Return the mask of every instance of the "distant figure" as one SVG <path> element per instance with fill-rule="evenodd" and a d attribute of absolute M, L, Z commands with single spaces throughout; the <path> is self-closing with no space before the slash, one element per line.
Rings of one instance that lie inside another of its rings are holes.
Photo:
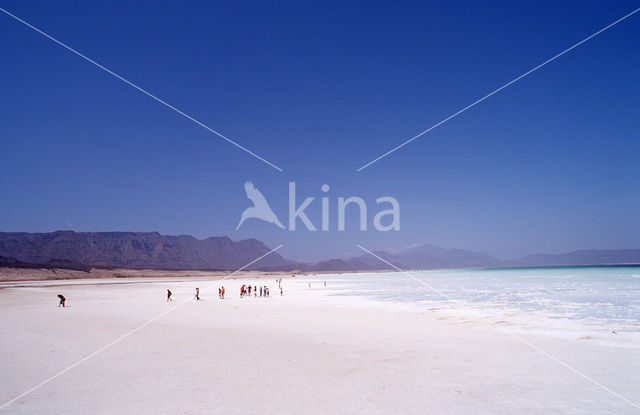
<path fill-rule="evenodd" d="M 198 301 L 200 300 L 199 293 L 199 288 L 196 288 L 195 295 L 195 300 Z"/>
<path fill-rule="evenodd" d="M 167 300 L 166 300 L 167 302 L 172 301 L 173 301 L 171 297 L 172 296 L 172 292 L 168 289 L 167 290 Z"/>
<path fill-rule="evenodd" d="M 283 290 L 284 289 L 280 288 L 280 293 L 282 297 L 283 295 Z"/>
<path fill-rule="evenodd" d="M 57 297 L 60 299 L 58 307 L 63 306 L 61 307 L 65 307 L 66 299 L 62 294 L 58 294 Z"/>
<path fill-rule="evenodd" d="M 257 296 L 258 290 L 257 291 L 257 286 L 254 286 L 253 290 L 254 292 L 254 298 L 258 297 Z"/>
<path fill-rule="evenodd" d="M 261 285 L 260 290 L 260 297 L 263 297 L 263 288 Z"/>
<path fill-rule="evenodd" d="M 224 286 L 222 286 L 221 291 L 222 297 L 220 298 L 224 299 L 225 294 L 225 290 Z"/>
<path fill-rule="evenodd" d="M 311 288 L 311 283 L 310 284 L 309 282 L 308 287 Z"/>
<path fill-rule="evenodd" d="M 324 281 L 324 287 L 326 287 L 327 283 L 326 285 L 326 281 Z"/>
<path fill-rule="evenodd" d="M 252 287 L 250 284 L 248 287 L 248 293 L 249 297 L 251 295 Z"/>
<path fill-rule="evenodd" d="M 260 191 L 253 186 L 252 182 L 246 182 L 244 187 L 248 199 L 252 201 L 254 206 L 248 208 L 243 211 L 240 221 L 237 226 L 236 230 L 238 230 L 242 223 L 249 218 L 257 218 L 276 225 L 283 230 L 285 226 L 280 222 L 275 214 L 271 209 L 267 201 Z"/>

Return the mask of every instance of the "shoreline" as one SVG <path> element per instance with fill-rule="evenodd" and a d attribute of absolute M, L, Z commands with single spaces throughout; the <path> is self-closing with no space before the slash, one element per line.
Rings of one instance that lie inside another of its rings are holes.
<path fill-rule="evenodd" d="M 0 267 L 0 283 L 11 282 L 77 280 L 92 280 L 115 279 L 124 280 L 128 279 L 143 278 L 225 278 L 235 270 L 223 271 L 181 270 L 113 268 L 114 269 L 92 268 L 89 272 L 66 269 L 28 269 L 22 268 Z M 244 270 L 239 272 L 233 276 L 252 278 L 281 277 L 292 277 L 324 275 L 334 275 L 368 273 L 376 273 L 395 272 L 391 270 L 351 271 L 320 271 L 306 272 L 272 271 Z"/>
<path fill-rule="evenodd" d="M 236 271 L 233 270 L 224 271 L 190 270 L 175 270 L 144 268 L 139 269 L 127 268 L 92 268 L 88 271 L 58 268 L 26 268 L 0 267 L 0 284 L 13 282 L 57 281 L 72 280 L 137 279 L 172 278 L 223 278 Z M 493 267 L 482 267 L 423 269 L 407 269 L 403 272 L 427 272 L 472 270 L 483 271 L 489 271 L 538 269 L 542 270 L 572 268 L 640 268 L 640 264 L 630 263 L 625 264 L 571 265 L 545 266 Z M 394 273 L 401 272 L 393 269 L 379 269 L 377 270 L 336 271 L 310 271 L 304 272 L 244 270 L 237 273 L 236 275 L 249 278 L 284 277 L 318 276 L 323 275 L 362 274 Z"/>
<path fill-rule="evenodd" d="M 58 288 L 44 285 L 0 290 L 0 335 L 5 339 L 0 349 L 0 400 L 8 401 L 161 314 L 174 310 L 7 407 L 10 413 L 43 413 L 49 408 L 65 407 L 65 413 L 125 413 L 156 414 L 221 412 L 228 413 L 403 413 L 490 414 L 527 413 L 634 413 L 630 405 L 504 333 L 471 320 L 441 319 L 436 311 L 424 310 L 418 312 L 391 308 L 348 296 L 333 296 L 316 278 L 283 278 L 284 297 L 278 294 L 275 279 L 240 278 L 221 281 L 227 290 L 227 299 L 217 299 L 216 280 L 211 280 L 210 290 L 202 291 L 202 301 L 193 301 L 194 279 L 177 282 L 165 280 L 84 285 L 73 279 L 64 291 L 69 307 L 56 308 Z M 640 383 L 635 375 L 640 369 L 640 350 L 611 347 L 586 340 L 559 338 L 530 332 L 517 335 L 631 400 Z M 271 285 L 271 298 L 239 298 L 239 286 L 248 283 Z M 165 302 L 166 288 L 172 288 L 175 303 Z"/>
<path fill-rule="evenodd" d="M 476 324 L 484 319 L 493 321 L 495 325 L 507 327 L 514 332 L 558 338 L 583 340 L 609 347 L 640 349 L 640 333 L 635 329 L 629 332 L 628 321 L 620 321 L 605 323 L 576 320 L 547 311 L 524 311 L 513 308 L 493 309 L 487 305 L 461 302 L 451 304 L 447 299 L 433 300 L 428 304 L 417 302 L 387 301 L 377 299 L 364 295 L 353 294 L 353 287 L 348 288 L 342 287 L 340 281 L 330 279 L 329 287 L 320 285 L 324 293 L 313 297 L 314 301 L 321 300 L 322 304 L 332 307 L 362 310 L 383 310 L 394 313 L 424 314 L 439 320 L 445 320 L 452 324 Z M 284 285 L 297 285 L 297 294 L 307 298 L 306 289 L 308 284 L 313 284 L 313 291 L 317 290 L 317 284 L 321 283 L 323 274 L 299 275 L 294 277 L 288 274 L 273 275 L 256 272 L 238 273 L 229 279 L 222 276 L 155 276 L 119 278 L 101 278 L 13 281 L 0 281 L 0 291 L 15 289 L 73 289 L 85 287 L 136 286 L 146 285 L 155 286 L 200 286 L 203 293 L 209 290 L 218 282 L 222 285 L 237 285 L 241 283 L 252 285 L 274 285 L 274 280 L 282 279 Z M 339 274 L 324 274 L 328 276 L 339 277 Z M 233 291 L 229 294 L 233 297 L 237 294 Z M 208 292 L 207 297 L 211 299 L 212 293 Z M 640 323 L 631 322 L 636 326 Z M 280 296 L 276 290 L 275 295 Z"/>

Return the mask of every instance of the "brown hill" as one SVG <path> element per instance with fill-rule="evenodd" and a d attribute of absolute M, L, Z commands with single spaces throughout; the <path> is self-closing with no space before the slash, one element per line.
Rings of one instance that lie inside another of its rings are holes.
<path fill-rule="evenodd" d="M 161 235 L 156 232 L 89 232 L 58 231 L 49 233 L 8 233 L 0 232 L 0 255 L 31 264 L 61 263 L 65 262 L 110 267 L 179 269 L 236 270 L 271 250 L 259 240 L 249 239 L 236 242 L 227 237 L 210 237 L 202 240 L 186 235 L 175 236 Z M 263 269 L 288 268 L 292 263 L 275 252 L 252 265 L 247 269 Z"/>

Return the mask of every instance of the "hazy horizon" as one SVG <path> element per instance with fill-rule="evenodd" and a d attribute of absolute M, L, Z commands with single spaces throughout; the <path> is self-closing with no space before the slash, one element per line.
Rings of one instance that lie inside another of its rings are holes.
<path fill-rule="evenodd" d="M 397 254 L 410 249 L 423 246 L 431 246 L 444 249 L 464 249 L 471 252 L 486 253 L 500 260 L 509 261 L 532 255 L 551 255 L 566 254 L 578 251 L 592 250 L 596 249 L 587 247 L 568 251 L 552 252 L 532 252 L 513 257 L 501 257 L 490 252 L 486 252 L 471 248 L 467 249 L 454 246 L 441 246 L 427 242 L 422 243 L 415 243 L 411 245 L 376 249 L 376 251 L 384 251 L 393 254 Z M 327 257 L 309 255 L 308 259 L 303 259 L 286 255 L 283 250 L 279 250 L 285 259 L 296 262 L 303 262 L 311 263 L 334 259 L 350 259 L 365 255 L 361 250 L 355 251 L 352 253 Z M 48 232 L 26 232 L 29 233 L 44 233 L 63 232 L 68 231 L 80 233 L 107 233 L 111 232 L 116 233 L 127 233 L 131 232 L 136 233 L 158 233 L 165 236 L 190 236 L 195 238 L 201 240 L 211 237 L 228 237 L 228 235 L 211 235 L 202 237 L 186 234 L 166 234 L 156 231 L 127 231 L 121 230 L 99 231 L 75 231 L 68 229 L 58 229 Z M 612 248 L 609 250 L 640 250 L 640 247 L 621 247 L 619 248 Z M 229 238 L 235 243 L 242 239 Z M 271 249 L 275 246 L 267 246 Z M 539 265 L 543 267 L 547 267 L 547 265 Z M 23 231 L 11 231 L 14 232 L 25 232 Z M 1 229 L 0 232 L 6 232 Z M 591 267 L 596 265 L 587 265 Z"/>

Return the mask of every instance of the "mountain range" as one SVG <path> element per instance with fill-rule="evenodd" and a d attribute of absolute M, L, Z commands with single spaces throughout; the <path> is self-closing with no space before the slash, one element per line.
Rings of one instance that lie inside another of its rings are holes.
<path fill-rule="evenodd" d="M 156 232 L 89 232 L 58 231 L 49 233 L 0 233 L 0 256 L 31 264 L 49 264 L 66 262 L 104 267 L 180 269 L 227 270 L 243 267 L 271 250 L 263 243 L 253 238 L 236 242 L 227 237 L 210 237 L 202 240 L 186 235 L 175 236 L 161 235 Z M 250 265 L 246 269 L 285 269 L 293 263 L 275 252 Z"/>
<path fill-rule="evenodd" d="M 87 232 L 58 231 L 49 233 L 10 233 L 0 232 L 0 266 L 19 268 L 31 267 L 50 268 L 66 268 L 84 270 L 91 266 L 96 267 L 149 268 L 175 270 L 237 270 L 272 250 L 263 243 L 255 239 L 248 239 L 235 242 L 227 237 L 211 237 L 200 240 L 188 235 L 173 236 L 160 234 L 156 232 Z M 561 254 L 535 254 L 511 260 L 500 259 L 485 253 L 458 249 L 446 249 L 427 244 L 392 252 L 380 251 L 373 252 L 379 257 L 401 269 L 428 269 L 586 265 L 640 264 L 640 249 L 610 250 L 582 250 Z M 252 270 L 279 271 L 333 271 L 386 270 L 392 267 L 368 253 L 345 259 L 331 259 L 313 264 L 306 264 L 285 259 L 276 251 L 245 268 Z"/>
<path fill-rule="evenodd" d="M 579 250 L 568 253 L 558 254 L 542 254 L 530 255 L 515 259 L 507 260 L 497 258 L 485 253 L 456 249 L 444 249 L 429 244 L 425 244 L 393 253 L 381 251 L 372 252 L 377 256 L 403 270 L 428 269 L 481 268 L 516 267 L 557 266 L 575 266 L 640 264 L 640 249 L 610 250 Z M 347 259 L 335 259 L 321 262 L 311 266 L 311 270 L 321 270 L 342 271 L 392 269 L 392 267 L 371 255 L 365 252 L 363 255 Z"/>

